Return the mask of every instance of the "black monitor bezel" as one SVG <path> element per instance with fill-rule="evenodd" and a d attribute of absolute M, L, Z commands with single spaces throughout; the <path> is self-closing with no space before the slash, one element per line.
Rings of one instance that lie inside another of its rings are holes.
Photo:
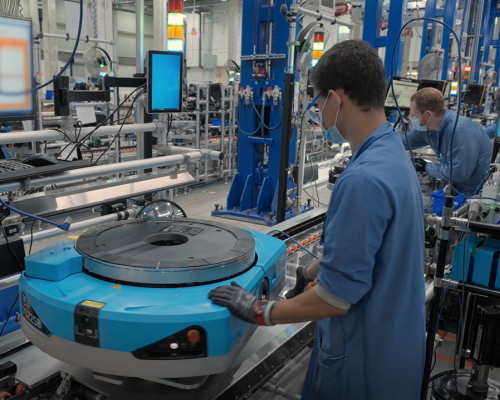
<path fill-rule="evenodd" d="M 183 71 L 183 52 L 165 51 L 151 50 L 147 52 L 146 61 L 147 59 L 147 72 L 146 76 L 147 80 L 147 114 L 160 114 L 176 112 L 182 112 L 182 93 L 183 81 L 182 77 Z M 174 55 L 179 57 L 179 61 L 181 77 L 179 87 L 179 108 L 165 109 L 154 109 L 151 107 L 152 103 L 152 96 L 153 92 L 152 87 L 152 75 L 153 71 L 152 66 L 152 56 L 156 54 L 165 55 Z"/>
<path fill-rule="evenodd" d="M 420 81 L 419 90 L 423 89 L 422 85 L 426 83 L 437 83 L 441 85 L 443 85 L 442 86 L 441 90 L 437 88 L 436 89 L 440 91 L 443 95 L 444 96 L 446 89 L 448 85 L 448 81 L 440 80 L 422 79 Z"/>
<path fill-rule="evenodd" d="M 401 81 L 405 82 L 418 83 L 420 86 L 420 80 L 413 79 L 409 78 L 397 77 L 392 77 L 387 80 L 385 97 L 384 104 L 384 110 L 387 111 L 392 111 L 397 110 L 397 107 L 393 107 L 385 106 L 385 103 L 387 100 L 388 95 L 391 90 L 391 79 L 394 79 L 394 81 Z M 402 106 L 398 104 L 401 111 L 408 111 L 411 109 L 408 107 L 402 107 Z M 418 85 L 416 91 L 418 91 L 419 86 Z"/>
<path fill-rule="evenodd" d="M 466 90 L 464 94 L 463 89 L 462 87 L 462 96 L 461 103 L 464 104 L 471 105 L 469 106 L 481 107 L 484 101 L 487 85 L 475 84 L 470 83 L 466 83 Z M 481 99 L 479 104 L 475 103 L 475 104 L 468 102 L 465 101 L 465 97 L 467 94 L 469 85 L 470 86 L 483 87 L 483 89 Z"/>
<path fill-rule="evenodd" d="M 0 115 L 0 123 L 11 122 L 16 122 L 23 121 L 34 120 L 36 116 L 35 99 L 34 92 L 32 92 L 30 96 L 31 96 L 31 105 L 32 103 L 31 111 L 24 113 L 12 115 Z M 33 44 L 31 41 L 29 48 L 31 64 L 30 65 L 31 86 L 30 90 L 34 90 L 36 82 L 33 77 L 34 76 L 33 59 Z M 32 20 L 29 19 L 2 15 L 0 18 L 4 18 L 14 20 L 22 21 L 28 24 L 29 28 L 29 35 L 31 39 L 33 36 L 33 27 Z"/>

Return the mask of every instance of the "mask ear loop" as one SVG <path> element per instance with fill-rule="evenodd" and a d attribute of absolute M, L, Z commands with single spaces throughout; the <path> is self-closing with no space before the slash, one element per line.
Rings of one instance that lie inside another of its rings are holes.
<path fill-rule="evenodd" d="M 340 108 L 341 102 L 341 101 L 340 97 L 336 94 L 338 98 L 339 102 L 339 106 L 338 107 L 335 121 L 334 126 L 336 127 L 337 122 Z"/>
<path fill-rule="evenodd" d="M 327 99 L 326 98 L 325 102 L 321 111 L 322 114 L 323 112 L 327 102 L 330 95 L 328 92 Z"/>

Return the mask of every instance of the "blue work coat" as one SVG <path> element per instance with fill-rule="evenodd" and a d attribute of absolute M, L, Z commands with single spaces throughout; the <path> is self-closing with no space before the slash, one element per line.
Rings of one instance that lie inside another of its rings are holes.
<path fill-rule="evenodd" d="M 492 153 L 492 144 L 479 125 L 467 118 L 460 116 L 453 142 L 453 148 L 451 148 L 451 139 L 456 119 L 456 112 L 447 110 L 444 115 L 439 130 L 418 131 L 413 130 L 407 134 L 411 149 L 416 149 L 429 145 L 438 157 L 440 164 L 428 163 L 426 167 L 426 172 L 430 177 L 446 181 L 450 180 L 451 156 L 453 152 L 453 163 L 452 178 L 454 186 L 460 193 L 464 193 L 469 196 L 474 195 L 479 185 L 488 171 Z M 403 145 L 409 150 L 406 138 L 402 136 Z"/>
<path fill-rule="evenodd" d="M 404 150 L 399 135 L 389 123 L 385 123 L 372 133 L 355 153 L 343 174 L 339 177 L 332 193 L 324 226 L 324 256 L 319 266 L 318 282 L 332 294 L 352 304 L 345 316 L 322 319 L 318 323 L 314 346 L 303 390 L 303 400 L 419 400 L 425 355 L 424 225 L 423 207 L 420 186 L 412 164 Z"/>
<path fill-rule="evenodd" d="M 484 131 L 490 139 L 494 139 L 496 132 L 497 125 L 495 124 L 490 124 L 488 127 L 484 128 Z"/>

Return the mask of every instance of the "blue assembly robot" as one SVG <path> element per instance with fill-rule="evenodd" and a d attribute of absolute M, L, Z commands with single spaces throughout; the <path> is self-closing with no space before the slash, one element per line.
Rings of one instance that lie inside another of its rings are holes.
<path fill-rule="evenodd" d="M 286 244 L 270 236 L 210 222 L 183 218 L 176 220 L 158 218 L 118 222 L 89 230 L 76 241 L 61 242 L 25 258 L 26 270 L 19 282 L 22 311 L 21 325 L 24 332 L 34 345 L 50 355 L 67 363 L 92 370 L 96 376 L 136 377 L 153 380 L 206 376 L 227 371 L 256 328 L 231 315 L 227 309 L 213 304 L 207 297 L 211 289 L 235 281 L 261 298 L 276 298 L 284 285 L 286 268 Z"/>

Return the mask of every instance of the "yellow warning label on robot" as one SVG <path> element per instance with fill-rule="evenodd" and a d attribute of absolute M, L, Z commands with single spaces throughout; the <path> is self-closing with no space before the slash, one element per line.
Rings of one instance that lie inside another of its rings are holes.
<path fill-rule="evenodd" d="M 103 303 L 89 300 L 86 300 L 82 302 L 81 305 L 85 305 L 86 306 L 100 309 L 104 307 L 107 304 Z"/>

